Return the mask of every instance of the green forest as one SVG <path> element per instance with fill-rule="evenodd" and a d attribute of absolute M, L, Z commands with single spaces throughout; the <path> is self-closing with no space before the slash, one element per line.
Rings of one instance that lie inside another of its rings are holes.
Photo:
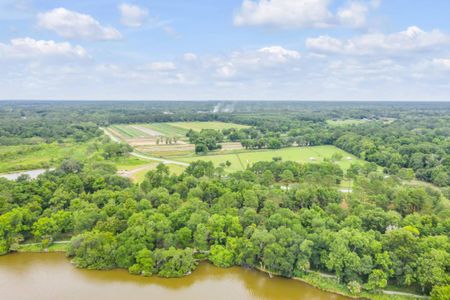
<path fill-rule="evenodd" d="M 304 278 L 313 273 L 336 275 L 338 282 L 336 289 L 347 295 L 370 298 L 385 289 L 394 288 L 438 299 L 450 299 L 450 105 L 445 103 L 292 103 L 235 103 L 231 112 L 213 112 L 216 102 L 132 102 L 128 103 L 72 102 L 62 103 L 38 102 L 33 105 L 4 102 L 0 104 L 0 157 L 10 163 L 24 155 L 18 150 L 52 145 L 85 147 L 90 154 L 75 156 L 64 153 L 47 163 L 52 169 L 34 179 L 24 175 L 14 181 L 0 178 L 0 254 L 18 251 L 26 243 L 38 243 L 43 250 L 57 241 L 69 241 L 66 254 L 77 267 L 91 269 L 126 269 L 132 274 L 145 276 L 182 277 L 194 272 L 199 261 L 206 260 L 219 267 L 242 266 L 289 278 Z M 145 174 L 143 181 L 137 183 L 118 175 L 114 160 L 128 158 L 133 149 L 130 145 L 116 143 L 103 134 L 102 127 L 118 124 L 180 122 L 221 121 L 251 126 L 239 129 L 188 131 L 186 138 L 193 144 L 198 155 L 221 150 L 219 143 L 225 140 L 241 143 L 244 148 L 251 150 L 324 145 L 333 145 L 363 160 L 344 171 L 334 160 L 304 163 L 286 161 L 279 157 L 250 164 L 242 171 L 225 173 L 226 161 L 219 167 L 205 160 L 192 161 L 181 174 L 173 174 L 163 162 Z M 339 187 L 344 182 L 351 182 L 351 192 L 342 192 Z"/>

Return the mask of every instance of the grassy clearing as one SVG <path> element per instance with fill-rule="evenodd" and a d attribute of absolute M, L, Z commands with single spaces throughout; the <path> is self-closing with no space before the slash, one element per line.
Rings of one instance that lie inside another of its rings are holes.
<path fill-rule="evenodd" d="M 138 158 L 132 156 L 128 156 L 126 157 L 122 157 L 107 161 L 107 162 L 111 162 L 118 170 L 122 170 L 129 171 L 137 168 L 138 167 L 143 166 L 149 164 L 149 161 L 142 160 Z"/>
<path fill-rule="evenodd" d="M 0 173 L 28 170 L 51 167 L 56 165 L 65 158 L 72 157 L 76 159 L 81 159 L 87 156 L 89 143 L 81 143 L 67 142 L 62 144 L 57 143 L 47 144 L 10 146 L 0 146 Z"/>
<path fill-rule="evenodd" d="M 65 252 L 67 251 L 68 243 L 54 243 L 52 244 L 46 249 L 43 248 L 40 243 L 37 243 L 33 244 L 23 244 L 19 245 L 18 252 Z"/>
<path fill-rule="evenodd" d="M 210 129 L 219 130 L 231 128 L 241 129 L 244 128 L 248 128 L 249 126 L 238 124 L 233 123 L 217 122 L 176 122 L 172 123 L 167 123 L 173 126 L 187 130 L 191 129 L 195 131 L 200 131 L 203 129 Z"/>
<path fill-rule="evenodd" d="M 136 172 L 131 175 L 130 178 L 134 183 L 140 183 L 144 181 L 145 175 L 148 171 L 156 169 L 157 164 L 155 163 L 147 168 L 143 168 Z M 169 164 L 167 165 L 169 168 L 169 172 L 172 174 L 180 175 L 184 171 L 185 167 L 178 165 L 173 165 Z"/>
<path fill-rule="evenodd" d="M 336 163 L 344 170 L 348 169 L 352 163 L 363 163 L 363 161 L 348 153 L 334 146 L 317 146 L 313 147 L 294 147 L 275 150 L 242 151 L 238 151 L 234 153 L 224 154 L 212 154 L 204 156 L 178 157 L 173 159 L 186 162 L 190 162 L 198 160 L 211 161 L 217 166 L 221 163 L 229 161 L 233 164 L 226 170 L 230 172 L 243 170 L 248 166 L 260 161 L 271 161 L 273 157 L 280 157 L 285 161 L 294 161 L 302 163 L 313 162 L 318 162 L 322 161 L 326 158 L 330 158 L 335 153 L 341 153 L 344 158 Z"/>
<path fill-rule="evenodd" d="M 369 122 L 371 121 L 367 119 L 347 119 L 343 120 L 327 120 L 326 123 L 332 126 L 342 126 L 353 125 L 357 125 Z"/>

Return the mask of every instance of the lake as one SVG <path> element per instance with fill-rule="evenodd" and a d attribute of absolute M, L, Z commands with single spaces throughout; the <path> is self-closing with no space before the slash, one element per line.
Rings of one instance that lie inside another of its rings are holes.
<path fill-rule="evenodd" d="M 48 171 L 48 169 L 36 169 L 34 170 L 24 171 L 12 173 L 0 174 L 0 178 L 5 178 L 9 180 L 15 180 L 21 176 L 22 175 L 28 175 L 31 179 L 35 179 L 40 175 Z M 54 170 L 55 169 L 51 169 L 49 170 Z"/>
<path fill-rule="evenodd" d="M 349 298 L 324 292 L 306 284 L 296 281 L 277 277 L 271 278 L 266 274 L 257 271 L 236 267 L 225 269 L 215 267 L 207 263 L 201 263 L 191 275 L 182 278 L 166 279 L 155 277 L 148 278 L 130 275 L 126 270 L 95 271 L 74 268 L 63 253 L 15 253 L 0 257 L 0 298 L 6 300 L 73 300 L 106 299 L 110 300 L 123 299 L 191 300 L 211 299 L 215 300 L 228 299 L 271 300 L 280 299 L 291 300 L 343 300 Z"/>

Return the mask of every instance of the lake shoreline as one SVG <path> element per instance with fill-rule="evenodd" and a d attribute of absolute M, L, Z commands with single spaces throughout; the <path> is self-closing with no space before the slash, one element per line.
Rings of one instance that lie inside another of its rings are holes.
<path fill-rule="evenodd" d="M 320 290 L 328 293 L 350 298 L 353 299 L 371 299 L 375 300 L 402 299 L 427 299 L 430 297 L 419 295 L 414 295 L 412 294 L 408 295 L 401 292 L 388 291 L 384 291 L 384 293 L 376 294 L 364 292 L 357 295 L 352 295 L 343 291 L 346 287 L 334 281 L 333 278 L 324 276 L 315 271 L 312 271 L 303 277 L 296 277 L 288 278 L 269 271 L 261 267 L 241 267 L 244 268 L 253 270 L 267 275 L 271 278 L 274 276 L 289 279 L 303 283 Z M 19 253 L 63 253 L 68 252 L 66 248 L 69 241 L 60 241 L 55 242 L 46 249 L 42 249 L 39 243 L 27 244 L 22 244 L 17 251 Z M 206 258 L 204 259 L 199 259 L 198 262 L 207 262 L 213 264 Z M 182 277 L 190 276 L 188 274 Z M 117 268 L 121 270 L 126 270 L 124 269 Z"/>

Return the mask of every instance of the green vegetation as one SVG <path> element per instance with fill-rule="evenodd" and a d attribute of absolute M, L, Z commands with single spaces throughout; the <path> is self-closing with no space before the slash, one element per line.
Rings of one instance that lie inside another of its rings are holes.
<path fill-rule="evenodd" d="M 364 119 L 342 119 L 344 120 L 338 119 L 340 120 L 327 120 L 326 123 L 332 126 L 340 126 L 353 125 L 357 125 L 362 124 L 368 122 L 370 122 L 370 120 Z"/>
<path fill-rule="evenodd" d="M 450 201 L 449 104 L 353 104 L 243 103 L 235 106 L 235 113 L 211 114 L 215 103 L 131 103 L 127 105 L 72 102 L 66 104 L 0 105 L 0 170 L 15 170 L 37 166 L 56 166 L 55 170 L 46 173 L 33 180 L 26 176 L 10 181 L 0 178 L 0 254 L 17 251 L 60 251 L 67 246 L 53 242 L 71 238 L 66 252 L 75 265 L 83 268 L 100 269 L 123 268 L 134 274 L 146 276 L 178 277 L 187 275 L 196 268 L 198 257 L 205 257 L 219 267 L 241 266 L 255 268 L 290 278 L 300 278 L 322 288 L 357 297 L 385 299 L 381 291 L 391 287 L 430 296 L 434 299 L 446 299 L 450 282 Z M 172 159 L 191 163 L 187 167 L 167 165 L 131 157 L 130 152 L 143 140 L 148 140 L 164 154 L 180 148 L 183 154 Z M 131 144 L 115 143 L 101 133 L 100 127 L 109 127 Z M 240 143 L 244 148 L 217 150 L 222 144 Z M 168 135 L 160 146 L 151 129 Z M 205 146 L 199 152 L 207 155 L 194 155 L 193 146 Z M 347 120 L 330 126 L 326 120 Z M 324 278 L 316 272 L 332 274 L 333 278 Z M 383 120 L 370 122 L 352 122 L 348 120 Z M 117 174 L 118 168 L 126 172 L 122 177 Z"/>
<path fill-rule="evenodd" d="M 23 244 L 19 245 L 17 251 L 20 252 L 66 252 L 69 244 L 69 242 L 65 243 L 66 242 L 62 243 L 58 242 L 50 245 L 46 248 L 40 243 L 28 244 Z"/>
<path fill-rule="evenodd" d="M 0 146 L 0 173 L 4 173 L 27 170 L 53 167 L 59 164 L 64 158 L 71 157 L 81 159 L 89 153 L 89 143 L 77 143 L 73 142 L 57 143 L 49 143 L 51 144 L 42 143 L 34 145 L 24 145 L 4 146 Z"/>
<path fill-rule="evenodd" d="M 284 161 L 293 161 L 302 163 L 313 162 L 320 162 L 331 158 L 336 153 L 342 154 L 343 158 L 336 162 L 342 169 L 347 170 L 351 164 L 363 163 L 363 161 L 348 153 L 333 146 L 317 146 L 313 147 L 298 147 L 286 148 L 275 150 L 243 151 L 236 151 L 235 153 L 227 154 L 214 154 L 203 156 L 181 157 L 173 157 L 173 159 L 181 161 L 190 162 L 198 160 L 213 162 L 216 167 L 227 161 L 231 162 L 231 166 L 225 170 L 232 172 L 235 171 L 241 171 L 259 161 L 270 161 L 275 157 L 279 157 Z"/>
<path fill-rule="evenodd" d="M 184 128 L 176 126 L 170 123 L 152 123 L 150 124 L 144 124 L 141 126 L 147 127 L 160 133 L 165 136 L 173 136 L 184 137 L 189 130 L 189 129 Z"/>
<path fill-rule="evenodd" d="M 205 129 L 220 130 L 233 128 L 237 129 L 241 129 L 248 128 L 249 126 L 233 123 L 217 122 L 213 122 L 209 121 L 211 122 L 173 122 L 168 124 L 171 125 L 175 127 L 182 128 L 187 130 L 191 130 L 199 132 Z"/>
<path fill-rule="evenodd" d="M 326 271 L 336 274 L 336 288 L 345 294 L 368 295 L 386 287 L 389 282 L 412 288 L 421 293 L 430 293 L 434 286 L 446 285 L 449 281 L 448 270 L 450 260 L 448 230 L 445 217 L 449 212 L 442 207 L 443 196 L 434 190 L 404 186 L 399 179 L 374 172 L 367 174 L 364 168 L 351 170 L 346 176 L 353 178 L 355 191 L 347 200 L 347 208 L 342 207 L 343 196 L 334 186 L 344 178 L 344 171 L 332 161 L 302 164 L 277 159 L 268 162 L 260 161 L 244 171 L 232 173 L 226 178 L 211 162 L 198 161 L 193 163 L 179 176 L 170 173 L 168 167 L 161 164 L 147 173 L 141 186 L 133 185 L 128 179 L 117 177 L 112 169 L 98 163 L 91 165 L 76 161 L 64 161 L 58 169 L 40 176 L 37 180 L 21 179 L 15 182 L 0 180 L 1 201 L 0 234 L 0 248 L 3 253 L 30 248 L 20 244 L 24 239 L 40 241 L 42 249 L 51 249 L 52 242 L 68 235 L 73 236 L 66 252 L 78 267 L 97 269 L 126 268 L 132 273 L 146 276 L 179 277 L 190 273 L 197 264 L 194 254 L 198 251 L 208 253 L 208 259 L 217 266 L 226 267 L 237 265 L 259 268 L 287 277 L 301 277 L 313 282 L 319 279 L 310 276 L 310 270 Z M 287 183 L 292 187 L 288 191 L 279 188 Z M 330 288 L 329 283 L 319 280 L 322 287 Z"/>
<path fill-rule="evenodd" d="M 146 135 L 145 133 L 131 126 L 125 125 L 115 125 L 110 128 L 112 128 L 123 136 L 126 137 L 132 138 L 137 137 L 145 137 Z"/>

